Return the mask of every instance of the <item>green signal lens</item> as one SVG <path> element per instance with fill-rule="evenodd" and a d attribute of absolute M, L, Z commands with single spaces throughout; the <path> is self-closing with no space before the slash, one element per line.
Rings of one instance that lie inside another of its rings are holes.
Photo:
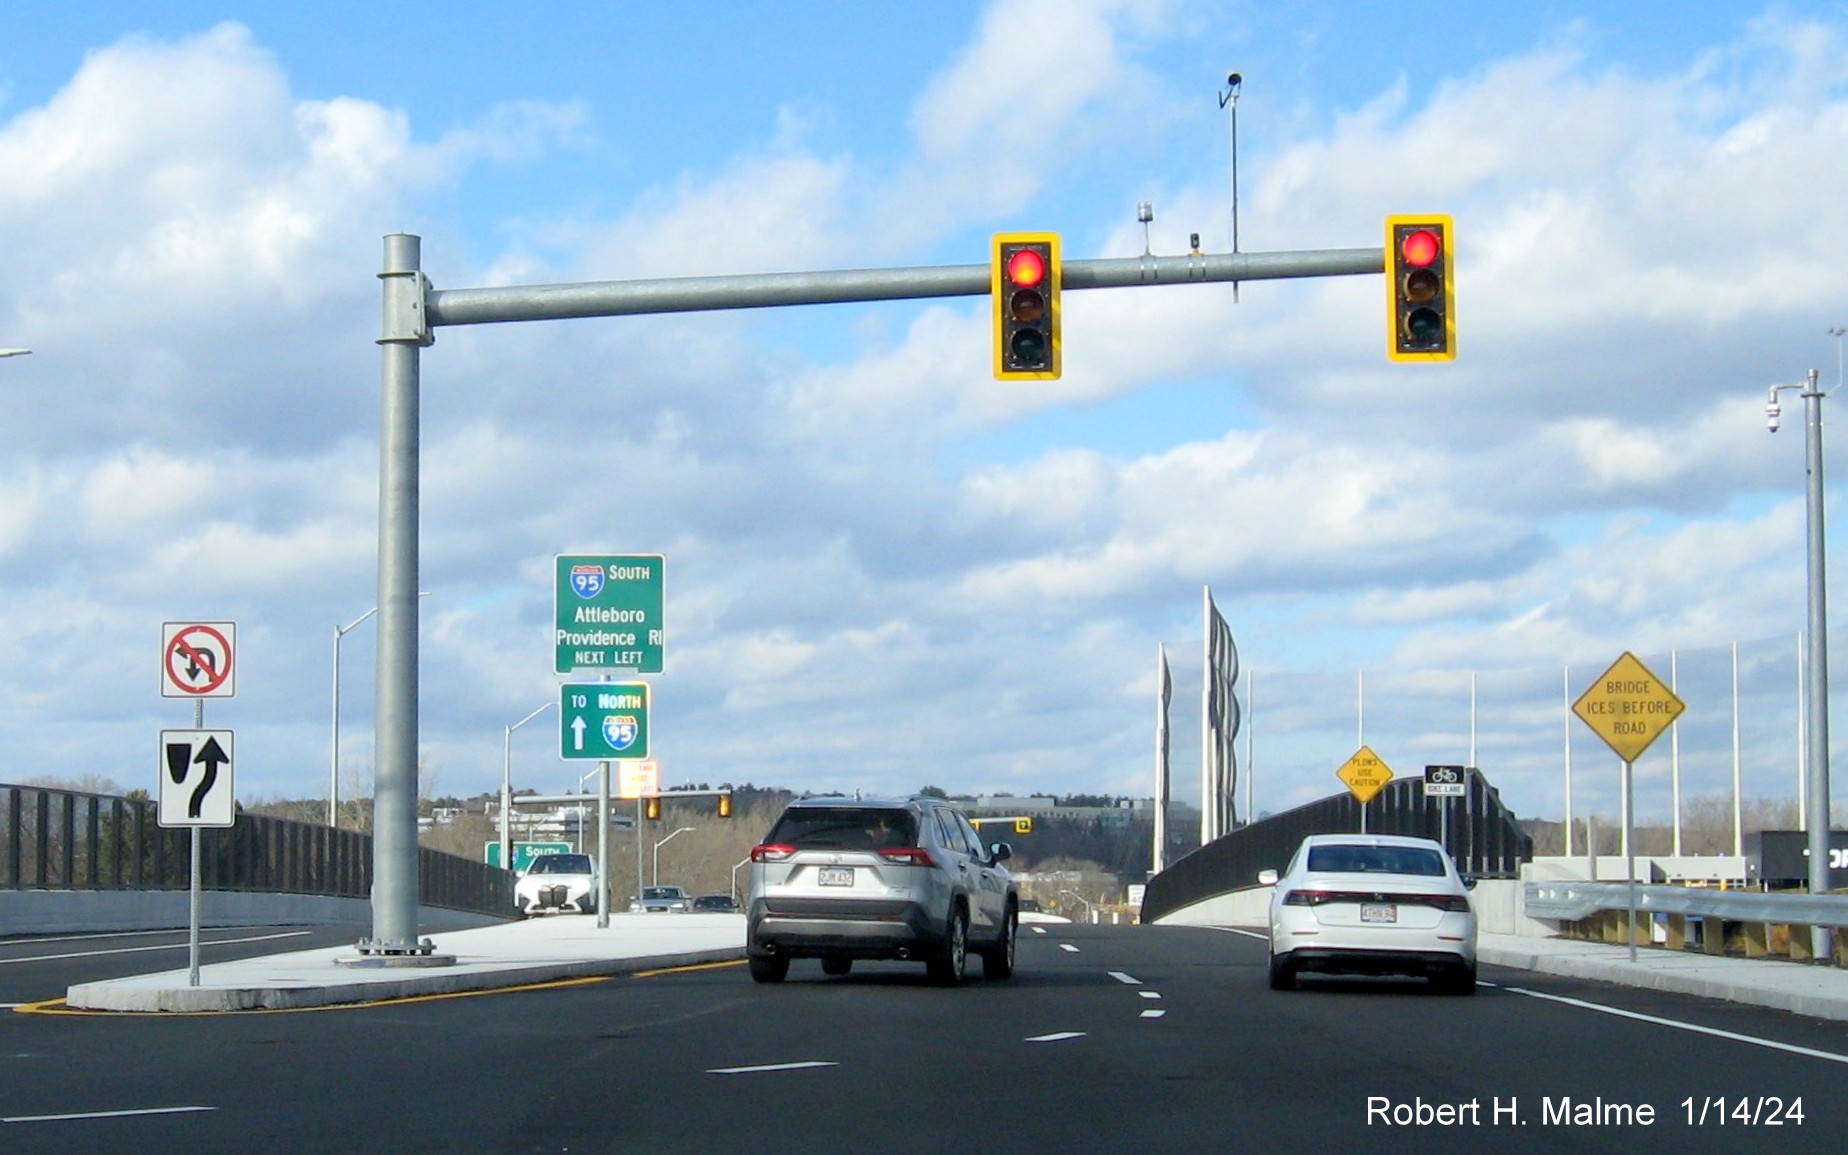
<path fill-rule="evenodd" d="M 1441 349 L 1444 336 L 1444 324 L 1441 316 L 1434 308 L 1422 307 L 1411 311 L 1405 318 L 1404 329 L 1407 342 L 1418 349 L 1434 350 Z"/>
<path fill-rule="evenodd" d="M 1045 336 L 1035 329 L 1022 329 L 1013 335 L 1010 342 L 1010 351 L 1016 364 L 1023 368 L 1041 368 L 1047 366 L 1047 344 Z"/>

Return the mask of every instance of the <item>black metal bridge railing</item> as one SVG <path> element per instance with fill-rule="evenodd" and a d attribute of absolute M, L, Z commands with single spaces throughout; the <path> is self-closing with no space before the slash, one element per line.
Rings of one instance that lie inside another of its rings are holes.
<path fill-rule="evenodd" d="M 1350 793 L 1326 798 L 1240 828 L 1187 855 L 1148 881 L 1140 916 L 1145 923 L 1209 898 L 1255 886 L 1258 873 L 1266 868 L 1282 872 L 1302 840 L 1310 834 L 1360 831 L 1362 806 Z M 1479 878 L 1517 878 L 1520 865 L 1532 859 L 1532 840 L 1478 770 L 1470 769 L 1466 776 L 1466 795 L 1459 799 L 1425 799 L 1422 778 L 1407 777 L 1390 782 L 1366 807 L 1366 828 L 1369 833 L 1418 836 L 1443 842 L 1462 874 Z M 1447 816 L 1440 808 L 1450 802 Z"/>
<path fill-rule="evenodd" d="M 0 890 L 182 890 L 190 888 L 191 831 L 159 827 L 156 802 L 50 788 L 0 784 Z M 201 830 L 200 868 L 202 889 L 370 898 L 372 882 L 372 840 L 369 834 L 241 812 L 232 827 Z M 494 866 L 425 848 L 419 848 L 419 902 L 425 905 L 502 916 L 511 911 L 513 875 Z"/>

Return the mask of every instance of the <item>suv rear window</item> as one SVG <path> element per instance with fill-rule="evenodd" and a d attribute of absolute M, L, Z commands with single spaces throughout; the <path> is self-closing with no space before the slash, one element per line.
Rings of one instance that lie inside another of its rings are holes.
<path fill-rule="evenodd" d="M 844 807 L 795 807 L 785 812 L 765 840 L 769 843 L 793 846 L 802 849 L 834 849 L 865 850 L 918 845 L 917 816 L 907 809 Z"/>
<path fill-rule="evenodd" d="M 1312 872 L 1379 873 L 1440 877 L 1446 874 L 1442 857 L 1434 850 L 1412 847 L 1349 845 L 1324 845 L 1310 848 L 1306 869 Z"/>

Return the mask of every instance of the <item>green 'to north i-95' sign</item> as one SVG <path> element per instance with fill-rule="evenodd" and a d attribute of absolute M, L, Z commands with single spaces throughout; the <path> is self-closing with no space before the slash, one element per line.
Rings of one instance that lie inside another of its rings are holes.
<path fill-rule="evenodd" d="M 649 712 L 650 688 L 648 682 L 562 684 L 560 706 L 562 759 L 614 760 L 647 758 L 649 753 Z"/>
<path fill-rule="evenodd" d="M 556 556 L 555 615 L 555 673 L 564 674 L 585 671 L 663 672 L 664 629 L 664 555 L 560 555 Z"/>

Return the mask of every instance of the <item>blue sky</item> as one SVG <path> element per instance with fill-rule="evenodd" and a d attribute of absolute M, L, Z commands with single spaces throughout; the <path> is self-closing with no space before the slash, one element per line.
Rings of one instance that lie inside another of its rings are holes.
<path fill-rule="evenodd" d="M 654 726 L 669 780 L 766 782 L 795 788 L 1150 793 L 1155 646 L 1197 680 L 1200 587 L 1211 584 L 1258 684 L 1297 688 L 1255 709 L 1260 810 L 1320 797 L 1361 736 L 1401 773 L 1466 755 L 1457 685 L 1505 686 L 1483 702 L 1479 760 L 1520 813 L 1562 813 L 1559 672 L 1600 667 L 1628 648 L 1654 661 L 1748 646 L 1752 794 L 1789 794 L 1790 655 L 1803 613 L 1801 434 L 1764 434 L 1765 387 L 1835 366 L 1848 226 L 1836 207 L 1848 154 L 1848 15 L 1839 4 L 1540 4 L 1401 16 L 1391 5 L 1012 1 L 908 6 L 10 4 L 0 85 L 0 343 L 36 350 L 0 363 L 0 628 L 15 654 L 0 721 L 28 776 L 145 778 L 157 728 L 185 721 L 154 694 L 160 621 L 237 619 L 246 676 L 216 714 L 239 731 L 239 792 L 250 800 L 326 793 L 331 629 L 374 604 L 379 237 L 415 231 L 438 287 L 982 261 L 993 231 L 1058 230 L 1069 258 L 1139 254 L 1138 201 L 1153 202 L 1155 251 L 1229 247 L 1229 121 L 1216 96 L 1239 70 L 1240 246 L 1251 251 L 1377 246 L 1385 214 L 1436 210 L 1457 218 L 1460 359 L 1437 367 L 1386 361 L 1377 278 L 1069 295 L 1064 380 L 1021 389 L 992 381 L 984 300 L 958 300 L 446 330 L 424 357 L 423 734 L 425 774 L 440 794 L 497 789 L 503 728 L 555 693 L 545 646 L 554 553 L 666 553 L 671 641 Z M 362 778 L 370 759 L 371 635 L 343 642 L 343 765 Z M 576 779 L 537 726 L 518 735 L 519 784 L 551 790 Z M 1573 808 L 1615 810 L 1615 777 L 1585 733 Z M 1688 742 L 1689 793 L 1722 788 L 1727 759 Z M 1645 812 L 1666 816 L 1666 753 L 1644 760 Z M 1731 719 L 1723 694 L 1691 705 L 1689 735 Z M 1356 734 L 1356 671 L 1381 702 Z M 1188 797 L 1193 752 L 1177 742 L 1177 796 Z"/>

